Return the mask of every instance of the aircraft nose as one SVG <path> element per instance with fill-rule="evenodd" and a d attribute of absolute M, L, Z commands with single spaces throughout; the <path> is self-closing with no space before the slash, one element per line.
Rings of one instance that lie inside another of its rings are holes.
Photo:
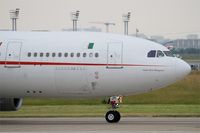
<path fill-rule="evenodd" d="M 181 79 L 188 75 L 191 71 L 191 66 L 187 63 L 184 61 L 180 59 L 179 60 L 176 64 L 176 70 L 175 74 L 176 72 L 176 77 L 177 79 Z"/>

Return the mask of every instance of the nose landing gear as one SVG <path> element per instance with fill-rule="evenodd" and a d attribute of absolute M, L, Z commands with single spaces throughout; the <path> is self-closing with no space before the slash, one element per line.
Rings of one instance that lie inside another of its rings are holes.
<path fill-rule="evenodd" d="M 115 109 L 119 108 L 119 104 L 122 103 L 122 98 L 124 97 L 120 96 L 113 96 L 109 98 L 108 103 L 109 104 L 111 105 L 110 109 L 111 110 L 107 112 L 105 116 L 106 121 L 110 123 L 116 123 L 120 121 L 121 116 L 120 113 Z"/>

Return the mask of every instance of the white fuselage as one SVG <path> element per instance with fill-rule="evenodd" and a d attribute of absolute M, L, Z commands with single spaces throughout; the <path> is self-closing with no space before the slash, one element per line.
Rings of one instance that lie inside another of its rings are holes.
<path fill-rule="evenodd" d="M 169 51 L 168 49 L 161 45 L 145 40 L 137 38 L 110 34 L 87 32 L 0 32 L 0 97 L 6 98 L 21 97 L 19 98 L 28 97 L 95 97 L 119 95 L 130 95 L 164 87 L 186 76 L 190 71 L 190 66 L 180 59 L 174 57 L 170 57 L 165 55 L 162 57 L 148 57 L 148 53 L 152 50 L 159 51 Z"/>

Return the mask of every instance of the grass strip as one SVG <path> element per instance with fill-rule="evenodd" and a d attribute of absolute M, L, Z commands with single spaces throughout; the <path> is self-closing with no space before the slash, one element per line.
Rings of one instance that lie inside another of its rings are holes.
<path fill-rule="evenodd" d="M 25 105 L 27 106 L 22 106 L 22 107 L 19 111 L 13 112 L 0 112 L 0 116 L 1 118 L 6 117 L 103 117 L 108 110 L 108 106 L 104 105 L 66 105 L 50 106 L 52 105 L 44 106 L 31 106 Z M 118 109 L 122 116 L 141 116 L 156 117 L 160 116 L 160 117 L 164 116 L 175 117 L 200 117 L 200 105 L 185 105 L 165 104 L 152 104 L 154 105 L 148 104 L 147 105 L 141 104 L 137 104 L 135 105 L 123 105 Z"/>

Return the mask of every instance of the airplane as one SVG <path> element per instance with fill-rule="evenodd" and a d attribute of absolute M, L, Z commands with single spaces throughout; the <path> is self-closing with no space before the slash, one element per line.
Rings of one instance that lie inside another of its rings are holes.
<path fill-rule="evenodd" d="M 107 33 L 83 32 L 32 32 L 10 31 L 0 31 L 0 111 L 16 111 L 21 107 L 23 99 L 27 97 L 36 98 L 85 98 L 110 97 L 108 101 L 111 107 L 104 117 L 110 123 L 116 123 L 120 121 L 121 116 L 117 109 L 122 101 L 122 96 L 134 95 L 139 93 L 143 93 L 162 88 L 182 79 L 191 72 L 191 68 L 186 62 L 179 58 L 174 57 L 172 53 L 166 47 L 151 41 L 134 37 Z"/>

